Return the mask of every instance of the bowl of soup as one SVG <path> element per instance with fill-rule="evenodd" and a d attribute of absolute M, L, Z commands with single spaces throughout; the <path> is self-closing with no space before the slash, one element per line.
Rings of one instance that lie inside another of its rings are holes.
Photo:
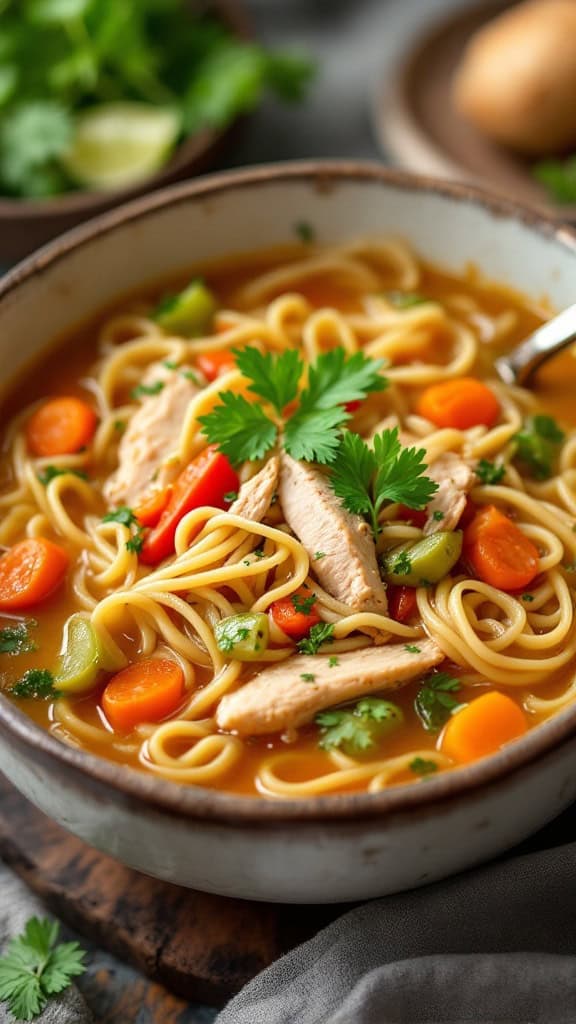
<path fill-rule="evenodd" d="M 572 230 L 477 191 L 366 165 L 312 162 L 207 177 L 137 201 L 67 234 L 18 266 L 0 283 L 2 390 L 0 497 L 0 746 L 3 771 L 25 796 L 70 831 L 136 869 L 187 886 L 244 898 L 312 902 L 364 899 L 436 880 L 499 853 L 546 823 L 576 797 L 576 641 L 573 598 L 576 579 L 576 361 L 569 350 L 542 371 L 530 390 L 503 384 L 493 363 L 573 298 L 576 240 Z"/>

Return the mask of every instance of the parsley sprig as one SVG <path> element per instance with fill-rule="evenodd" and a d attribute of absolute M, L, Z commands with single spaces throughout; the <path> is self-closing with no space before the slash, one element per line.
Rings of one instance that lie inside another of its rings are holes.
<path fill-rule="evenodd" d="M 523 428 L 513 439 L 517 446 L 516 457 L 535 480 L 544 480 L 551 477 L 560 447 L 566 436 L 553 418 L 546 415 L 536 415 L 524 421 Z"/>
<path fill-rule="evenodd" d="M 489 485 L 496 485 L 500 483 L 504 477 L 506 472 L 506 467 L 495 463 L 485 459 L 480 459 L 475 469 L 476 475 L 482 484 Z"/>
<path fill-rule="evenodd" d="M 38 698 L 47 699 L 56 697 L 57 693 L 54 687 L 54 679 L 52 674 L 48 669 L 31 668 L 24 672 L 21 678 L 11 687 L 10 692 L 12 695 L 20 698 Z"/>
<path fill-rule="evenodd" d="M 29 633 L 30 629 L 37 626 L 37 621 L 33 619 L 25 621 L 17 622 L 14 626 L 10 626 L 0 629 L 0 654 L 18 655 L 36 649 L 36 645 L 31 639 Z"/>
<path fill-rule="evenodd" d="M 334 625 L 326 622 L 321 622 L 311 627 L 308 636 L 300 640 L 297 644 L 298 651 L 302 654 L 314 655 L 318 654 L 320 647 L 324 644 L 334 642 Z"/>
<path fill-rule="evenodd" d="M 7 1002 L 10 1010 L 17 1021 L 30 1021 L 42 1012 L 51 996 L 58 994 L 68 988 L 73 977 L 83 974 L 85 970 L 84 960 L 85 954 L 76 941 L 57 944 L 59 925 L 51 920 L 33 917 L 27 921 L 23 934 L 9 942 L 7 953 L 0 960 L 0 1000 Z"/>
<path fill-rule="evenodd" d="M 360 352 L 348 357 L 341 348 L 321 354 L 309 367 L 307 386 L 299 391 L 299 385 L 304 373 L 304 362 L 294 349 L 278 355 L 262 353 L 252 346 L 234 352 L 238 367 L 249 382 L 248 390 L 265 405 L 248 401 L 244 396 L 226 392 L 219 393 L 220 403 L 208 414 L 198 419 L 209 442 L 215 444 L 236 465 L 246 460 L 254 461 L 263 457 L 274 445 L 283 426 L 283 447 L 294 459 L 327 464 L 332 461 L 339 447 L 343 427 L 351 417 L 346 408 L 348 403 L 364 399 L 369 393 L 383 390 L 388 384 L 382 375 L 383 361 L 370 359 Z M 285 407 L 297 400 L 297 408 L 283 423 Z"/>
<path fill-rule="evenodd" d="M 320 747 L 327 751 L 341 748 L 352 756 L 361 754 L 373 748 L 381 737 L 403 722 L 403 714 L 398 706 L 386 700 L 375 698 L 363 698 L 353 707 L 327 710 L 316 715 L 315 721 L 321 728 Z"/>
<path fill-rule="evenodd" d="M 420 509 L 427 505 L 439 486 L 424 474 L 427 467 L 424 461 L 425 449 L 403 448 L 398 438 L 398 427 L 375 436 L 372 449 L 356 434 L 347 431 L 343 436 L 334 461 L 331 466 L 331 482 L 333 490 L 348 510 L 365 517 L 370 523 L 375 536 L 380 532 L 379 515 L 386 502 L 399 502 L 411 508 Z"/>
<path fill-rule="evenodd" d="M 131 508 L 124 506 L 120 507 L 105 514 L 101 521 L 105 523 L 118 523 L 125 526 L 131 530 L 131 535 L 125 545 L 127 550 L 133 553 L 139 554 L 142 548 L 144 540 L 144 532 L 143 528 L 135 514 Z"/>
<path fill-rule="evenodd" d="M 459 707 L 460 701 L 453 695 L 460 690 L 460 682 L 445 672 L 436 672 L 425 678 L 417 693 L 414 706 L 417 714 L 425 730 L 434 733 L 439 731 L 448 720 L 455 708 Z"/>

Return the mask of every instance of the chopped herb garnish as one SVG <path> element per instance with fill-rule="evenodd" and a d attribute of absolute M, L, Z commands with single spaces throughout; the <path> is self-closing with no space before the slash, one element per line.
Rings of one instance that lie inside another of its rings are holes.
<path fill-rule="evenodd" d="M 413 292 L 390 291 L 384 294 L 386 298 L 392 305 L 401 310 L 411 308 L 429 301 L 426 297 L 419 293 Z"/>
<path fill-rule="evenodd" d="M 455 708 L 459 706 L 459 701 L 452 695 L 460 690 L 460 682 L 444 672 L 432 673 L 432 674 L 425 678 L 416 696 L 414 706 L 417 714 L 424 728 L 429 732 L 438 732 L 446 722 Z"/>
<path fill-rule="evenodd" d="M 315 232 L 312 226 L 308 222 L 302 221 L 296 223 L 294 226 L 295 233 L 304 244 L 312 244 L 315 240 Z"/>
<path fill-rule="evenodd" d="M 163 390 L 165 383 L 161 381 L 156 381 L 149 385 L 141 384 L 134 387 L 131 391 L 131 397 L 135 399 L 145 396 L 153 396 L 158 394 Z"/>
<path fill-rule="evenodd" d="M 335 667 L 339 665 L 339 658 L 336 656 L 330 656 L 328 660 L 328 664 L 329 668 Z"/>
<path fill-rule="evenodd" d="M 423 460 L 426 454 L 425 449 L 403 448 L 398 437 L 398 428 L 384 431 L 373 438 L 373 448 L 369 447 L 358 435 L 348 431 L 344 433 L 331 468 L 331 486 L 348 511 L 364 516 L 370 522 L 375 537 L 379 532 L 378 516 L 386 502 L 399 502 L 411 508 L 423 508 L 431 499 L 439 486 L 425 475 L 427 467 Z"/>
<path fill-rule="evenodd" d="M 117 509 L 111 511 L 103 516 L 102 521 L 105 523 L 118 523 L 132 530 L 132 535 L 126 542 L 126 549 L 131 552 L 137 554 L 141 551 L 144 540 L 144 532 L 143 528 L 132 509 L 126 506 L 122 506 Z"/>
<path fill-rule="evenodd" d="M 291 601 L 295 611 L 306 616 L 309 616 L 317 600 L 317 596 L 313 593 L 308 597 L 303 598 L 300 594 L 296 593 L 291 596 Z"/>
<path fill-rule="evenodd" d="M 402 551 L 395 559 L 391 567 L 391 572 L 401 575 L 407 575 L 411 573 L 412 569 L 412 563 L 407 551 Z"/>
<path fill-rule="evenodd" d="M 526 420 L 521 431 L 513 437 L 517 447 L 516 457 L 535 480 L 546 480 L 552 475 L 559 448 L 566 436 L 552 417 L 544 415 L 536 415 Z"/>
<path fill-rule="evenodd" d="M 314 554 L 313 559 L 315 561 L 317 561 L 325 557 L 325 552 L 320 551 L 316 551 Z"/>
<path fill-rule="evenodd" d="M 126 421 L 118 419 L 119 420 L 115 420 L 113 426 L 115 431 L 119 433 L 123 433 L 126 428 Z"/>
<path fill-rule="evenodd" d="M 410 644 L 406 644 L 405 643 L 404 648 L 407 652 L 412 654 L 416 654 L 420 653 L 420 648 L 416 645 Z"/>
<path fill-rule="evenodd" d="M 304 681 L 308 683 L 314 682 L 316 677 L 314 674 L 310 673 L 301 673 L 300 678 Z"/>
<path fill-rule="evenodd" d="M 488 485 L 495 485 L 501 482 L 505 475 L 506 471 L 506 467 L 502 465 L 496 465 L 495 463 L 485 459 L 480 459 L 476 467 L 475 472 L 481 483 Z"/>
<path fill-rule="evenodd" d="M 297 643 L 298 650 L 301 654 L 316 655 L 322 644 L 333 643 L 334 625 L 329 623 L 321 622 L 311 627 L 308 637 L 301 640 Z"/>
<path fill-rule="evenodd" d="M 253 552 L 257 559 L 261 559 L 265 557 L 265 553 L 262 547 L 259 546 L 254 549 Z"/>
<path fill-rule="evenodd" d="M 436 762 L 432 760 L 416 757 L 410 763 L 409 768 L 414 774 L 425 777 L 436 772 L 438 770 L 438 766 Z"/>
<path fill-rule="evenodd" d="M 438 509 L 433 511 L 433 515 L 432 517 L 434 521 L 439 522 L 443 520 L 445 516 L 444 512 Z"/>
<path fill-rule="evenodd" d="M 210 443 L 214 443 L 234 464 L 261 459 L 275 445 L 278 435 L 278 419 L 287 405 L 298 399 L 296 410 L 284 423 L 283 442 L 285 450 L 296 459 L 322 463 L 331 462 L 339 446 L 343 427 L 351 416 L 346 410 L 346 403 L 365 398 L 368 393 L 383 390 L 387 384 L 381 373 L 384 361 L 367 358 L 360 352 L 348 357 L 342 348 L 337 348 L 322 354 L 308 367 L 308 386 L 299 392 L 299 383 L 304 373 L 304 364 L 296 350 L 288 350 L 279 355 L 263 354 L 253 346 L 234 351 L 238 367 L 250 382 L 248 390 L 269 406 L 268 410 L 259 403 L 248 401 L 244 396 L 226 392 L 219 392 L 220 404 L 199 420 Z"/>
<path fill-rule="evenodd" d="M 54 686 L 54 679 L 52 673 L 45 669 L 29 669 L 23 675 L 11 688 L 10 693 L 15 696 L 21 698 L 30 698 L 35 697 L 47 699 L 57 696 Z"/>
<path fill-rule="evenodd" d="M 168 369 L 171 370 L 177 370 L 179 366 L 180 365 L 176 362 L 168 359 L 163 361 L 163 366 Z"/>
<path fill-rule="evenodd" d="M 6 953 L 0 960 L 0 1000 L 7 1002 L 9 1010 L 16 1021 L 30 1021 L 43 1011 L 50 997 L 59 994 L 70 986 L 72 978 L 83 974 L 85 970 L 84 960 L 85 954 L 77 942 L 57 943 L 59 932 L 58 922 L 32 917 L 27 921 L 22 934 L 9 942 Z"/>
<path fill-rule="evenodd" d="M 183 369 L 181 372 L 183 377 L 189 380 L 197 386 L 201 388 L 201 384 L 198 375 L 193 370 L 189 369 Z"/>
<path fill-rule="evenodd" d="M 17 655 L 35 650 L 37 645 L 30 639 L 29 630 L 37 625 L 36 620 L 30 619 L 25 622 L 18 622 L 14 626 L 10 626 L 0 629 L 0 653 L 4 654 Z"/>
<path fill-rule="evenodd" d="M 525 603 L 530 603 L 534 601 L 534 595 L 527 593 L 522 595 L 522 601 L 527 602 Z"/>
<path fill-rule="evenodd" d="M 61 468 L 53 465 L 49 465 L 41 472 L 37 474 L 38 480 L 46 487 L 54 478 L 64 475 L 73 475 L 85 481 L 88 481 L 88 476 L 84 471 L 71 468 Z"/>
<path fill-rule="evenodd" d="M 224 501 L 231 504 L 237 500 L 238 496 L 238 491 L 229 491 L 224 496 Z"/>
<path fill-rule="evenodd" d="M 327 710 L 316 715 L 315 721 L 321 728 L 320 748 L 328 751 L 341 748 L 351 756 L 357 756 L 373 748 L 378 741 L 401 725 L 404 719 L 401 709 L 391 702 L 377 698 L 364 698 L 353 707 Z"/>

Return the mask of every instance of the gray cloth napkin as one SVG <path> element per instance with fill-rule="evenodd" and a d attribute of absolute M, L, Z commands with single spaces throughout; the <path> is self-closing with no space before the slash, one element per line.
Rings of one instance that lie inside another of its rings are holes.
<path fill-rule="evenodd" d="M 509 859 L 422 889 L 368 903 L 349 912 L 256 977 L 218 1016 L 215 1024 L 465 1024 L 576 1024 L 576 842 L 556 848 Z"/>
<path fill-rule="evenodd" d="M 4 954 L 9 941 L 21 933 L 28 919 L 33 916 L 47 917 L 46 909 L 11 871 L 0 863 L 0 953 Z M 76 987 L 73 985 L 58 997 L 50 999 L 46 1008 L 40 1016 L 36 1018 L 36 1024 L 93 1024 L 93 1017 Z M 14 1024 L 14 1018 L 9 1012 L 5 1004 L 0 1004 L 0 1024 Z"/>

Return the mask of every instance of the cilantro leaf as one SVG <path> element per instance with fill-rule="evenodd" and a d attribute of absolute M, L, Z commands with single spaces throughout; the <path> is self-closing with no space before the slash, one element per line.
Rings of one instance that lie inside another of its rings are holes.
<path fill-rule="evenodd" d="M 158 394 L 165 388 L 165 382 L 159 380 L 154 382 L 149 385 L 143 384 L 136 385 L 131 391 L 130 394 L 132 398 L 137 399 L 146 396 L 153 396 Z"/>
<path fill-rule="evenodd" d="M 13 626 L 8 626 L 0 630 L 0 653 L 6 654 L 17 655 L 31 651 L 36 649 L 36 645 L 31 641 L 29 634 L 29 630 L 37 624 L 36 620 L 31 619 L 26 622 L 19 622 Z"/>
<path fill-rule="evenodd" d="M 349 417 L 344 408 L 310 410 L 308 411 L 300 410 L 287 422 L 284 432 L 284 448 L 294 459 L 325 464 L 332 461 L 339 447 L 341 435 L 340 429 Z"/>
<path fill-rule="evenodd" d="M 304 369 L 304 365 L 296 350 L 288 350 L 279 355 L 268 353 L 264 354 L 254 347 L 247 347 L 241 350 L 233 350 L 237 365 L 243 375 L 250 380 L 249 390 L 270 403 L 280 415 L 286 405 L 295 399 L 297 394 L 299 381 Z"/>
<path fill-rule="evenodd" d="M 537 163 L 532 170 L 533 176 L 545 187 L 552 199 L 561 204 L 568 204 L 576 202 L 576 156 L 572 156 L 565 160 L 551 159 Z"/>
<path fill-rule="evenodd" d="M 294 593 L 291 597 L 291 602 L 296 612 L 300 613 L 307 616 L 312 611 L 317 599 L 316 595 L 313 593 L 308 597 L 302 597 L 299 593 Z"/>
<path fill-rule="evenodd" d="M 566 436 L 552 417 L 545 415 L 536 415 L 526 420 L 521 431 L 513 437 L 517 447 L 516 456 L 535 480 L 546 480 L 552 475 L 559 448 Z"/>
<path fill-rule="evenodd" d="M 345 432 L 331 467 L 331 484 L 335 493 L 350 512 L 362 515 L 370 521 L 375 537 L 379 531 L 378 516 L 385 502 L 399 502 L 411 508 L 421 508 L 427 504 L 438 489 L 438 485 L 424 475 L 427 467 L 424 461 L 425 449 L 403 448 L 398 437 L 398 428 L 393 428 L 375 436 L 372 449 L 357 435 L 351 432 Z"/>
<path fill-rule="evenodd" d="M 504 465 L 496 465 L 495 463 L 485 459 L 480 459 L 475 470 L 476 475 L 482 484 L 495 485 L 501 482 L 506 473 L 506 469 Z"/>
<path fill-rule="evenodd" d="M 423 758 L 418 756 L 410 762 L 409 767 L 413 774 L 425 777 L 436 772 L 438 770 L 438 766 L 436 762 L 432 760 Z"/>
<path fill-rule="evenodd" d="M 250 402 L 244 396 L 222 391 L 219 395 L 221 404 L 214 407 L 212 411 L 198 419 L 209 442 L 218 444 L 219 450 L 229 458 L 232 463 L 237 465 L 245 460 L 255 461 L 262 458 L 274 446 L 277 436 L 277 427 L 266 415 L 261 406 Z"/>
<path fill-rule="evenodd" d="M 58 924 L 47 919 L 39 919 L 34 917 L 27 922 L 23 934 L 9 942 L 7 953 L 0 960 L 0 1000 L 7 1002 L 10 1010 L 17 1020 L 28 1021 L 39 1015 L 46 1005 L 49 997 L 62 991 L 69 986 L 73 977 L 81 975 L 85 970 L 84 959 L 85 955 L 76 942 L 72 942 L 56 945 L 59 931 Z"/>
<path fill-rule="evenodd" d="M 372 359 L 359 352 L 347 357 L 342 348 L 336 348 L 320 355 L 315 362 L 310 365 L 309 372 L 308 385 L 301 395 L 300 408 L 302 412 L 326 410 L 358 400 L 364 399 L 368 393 L 384 391 L 388 383 L 381 373 L 385 362 L 380 359 Z"/>
<path fill-rule="evenodd" d="M 11 194 L 34 196 L 50 195 L 62 190 L 63 174 L 57 170 L 55 160 L 64 153 L 72 139 L 72 120 L 66 108 L 51 100 L 38 100 L 20 104 L 4 116 L 0 129 L 0 181 Z"/>
<path fill-rule="evenodd" d="M 425 678 L 416 696 L 414 706 L 417 714 L 425 730 L 429 732 L 438 732 L 448 720 L 453 710 L 459 706 L 459 701 L 452 695 L 460 690 L 460 682 L 444 672 L 432 673 L 432 674 Z"/>
<path fill-rule="evenodd" d="M 73 475 L 85 481 L 88 481 L 88 475 L 83 471 L 70 468 L 63 468 L 52 465 L 47 465 L 43 471 L 37 474 L 38 480 L 46 487 L 54 479 L 59 476 L 69 474 Z"/>
<path fill-rule="evenodd" d="M 326 643 L 333 643 L 334 625 L 326 622 L 321 622 L 311 627 L 308 637 L 301 639 L 297 644 L 298 651 L 302 654 L 315 655 L 319 653 L 319 648 Z"/>
<path fill-rule="evenodd" d="M 320 747 L 327 751 L 341 748 L 351 756 L 357 756 L 376 746 L 377 742 L 403 722 L 404 717 L 400 708 L 391 702 L 377 698 L 363 698 L 353 707 L 324 711 L 316 715 L 315 721 L 321 728 Z"/>
<path fill-rule="evenodd" d="M 47 699 L 57 696 L 57 692 L 54 688 L 54 679 L 52 674 L 49 670 L 33 668 L 27 670 L 19 680 L 11 687 L 10 692 L 13 695 L 20 698 L 30 698 L 35 697 Z"/>

